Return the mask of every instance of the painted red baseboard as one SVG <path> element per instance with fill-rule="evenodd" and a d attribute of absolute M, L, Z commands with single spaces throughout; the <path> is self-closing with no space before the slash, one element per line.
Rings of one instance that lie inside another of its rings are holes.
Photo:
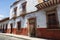
<path fill-rule="evenodd" d="M 36 35 L 37 37 L 46 38 L 59 39 L 60 39 L 60 29 L 56 30 L 53 30 L 45 28 L 37 28 L 36 31 Z M 24 35 L 28 35 L 28 29 L 26 28 L 21 28 L 20 30 L 13 28 L 12 34 L 13 32 L 13 34 Z M 11 31 L 11 29 L 9 29 L 8 28 L 7 33 L 10 33 Z"/>
<path fill-rule="evenodd" d="M 28 32 L 27 28 L 22 28 L 19 30 L 15 28 L 12 29 L 12 34 L 24 35 L 28 35 Z M 7 33 L 10 33 L 11 31 L 11 29 L 7 29 Z"/>
<path fill-rule="evenodd" d="M 37 28 L 36 35 L 37 37 L 48 38 L 56 39 L 60 39 L 60 29 L 55 30 L 51 29 L 43 28 Z"/>

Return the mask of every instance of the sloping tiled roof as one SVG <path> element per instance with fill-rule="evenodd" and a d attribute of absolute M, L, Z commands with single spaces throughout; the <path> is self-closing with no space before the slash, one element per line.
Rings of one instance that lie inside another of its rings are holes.
<path fill-rule="evenodd" d="M 9 18 L 8 16 L 7 18 L 5 18 L 1 20 L 0 19 L 0 23 L 5 21 L 10 19 Z"/>
<path fill-rule="evenodd" d="M 50 1 L 40 3 L 37 5 L 36 6 L 39 10 L 42 9 L 52 6 L 56 5 L 60 3 L 60 0 L 48 0 Z"/>

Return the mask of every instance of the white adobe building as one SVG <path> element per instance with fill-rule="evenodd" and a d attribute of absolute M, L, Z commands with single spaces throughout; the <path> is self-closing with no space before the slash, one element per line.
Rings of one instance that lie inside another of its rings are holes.
<path fill-rule="evenodd" d="M 60 28 L 59 30 L 60 26 L 60 0 L 18 0 L 14 2 L 11 6 L 10 11 L 10 15 L 9 19 L 10 19 L 8 24 L 7 33 L 17 34 L 21 35 L 25 35 L 35 37 L 49 38 L 51 38 L 60 39 L 59 36 L 60 38 Z M 33 3 L 33 1 L 34 1 L 34 2 Z"/>

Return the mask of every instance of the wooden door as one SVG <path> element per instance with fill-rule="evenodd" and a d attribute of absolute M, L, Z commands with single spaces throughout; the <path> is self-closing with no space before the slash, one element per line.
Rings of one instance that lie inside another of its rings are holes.
<path fill-rule="evenodd" d="M 17 26 L 18 32 L 20 30 L 21 26 L 21 22 L 19 22 L 21 21 L 17 22 Z"/>
<path fill-rule="evenodd" d="M 7 28 L 8 24 L 6 24 L 6 28 L 5 29 L 6 31 L 4 32 L 8 32 L 7 31 L 8 26 Z"/>
<path fill-rule="evenodd" d="M 51 14 L 47 14 L 47 24 L 49 29 L 55 29 L 59 28 L 58 24 L 59 26 L 58 19 L 56 13 L 49 13 Z"/>
<path fill-rule="evenodd" d="M 5 33 L 4 27 L 4 23 L 3 26 L 3 33 Z"/>
<path fill-rule="evenodd" d="M 29 32 L 31 37 L 35 37 L 36 35 L 36 18 L 32 18 L 30 19 L 29 20 L 29 31 L 31 32 Z"/>
<path fill-rule="evenodd" d="M 20 34 L 21 25 L 21 21 L 17 22 L 17 34 Z"/>
<path fill-rule="evenodd" d="M 10 24 L 11 28 L 11 32 L 10 33 L 14 32 L 13 31 L 13 24 L 12 23 Z"/>

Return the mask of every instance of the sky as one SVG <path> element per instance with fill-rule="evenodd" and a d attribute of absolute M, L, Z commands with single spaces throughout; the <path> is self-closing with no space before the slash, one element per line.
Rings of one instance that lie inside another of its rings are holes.
<path fill-rule="evenodd" d="M 9 17 L 10 15 L 9 16 L 10 12 L 10 5 L 16 0 L 0 0 L 0 20 L 3 18 Z"/>

